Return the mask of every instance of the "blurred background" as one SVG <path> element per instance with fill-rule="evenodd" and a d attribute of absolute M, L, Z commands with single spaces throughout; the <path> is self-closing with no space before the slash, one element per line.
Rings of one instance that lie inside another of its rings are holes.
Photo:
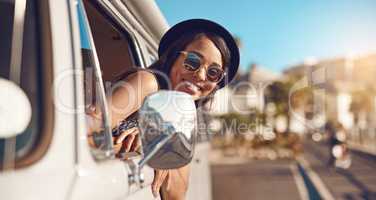
<path fill-rule="evenodd" d="M 206 18 L 220 23 L 233 33 L 241 50 L 241 69 L 236 78 L 229 87 L 218 92 L 214 101 L 208 108 L 204 118 L 210 124 L 205 136 L 211 141 L 212 149 L 211 153 L 212 189 L 213 199 L 304 199 L 376 199 L 376 50 L 376 0 L 332 0 L 300 1 L 296 0 L 278 1 L 248 1 L 244 0 L 219 2 L 212 0 L 203 1 L 193 0 L 188 2 L 155 0 L 171 26 L 183 20 L 193 18 Z"/>

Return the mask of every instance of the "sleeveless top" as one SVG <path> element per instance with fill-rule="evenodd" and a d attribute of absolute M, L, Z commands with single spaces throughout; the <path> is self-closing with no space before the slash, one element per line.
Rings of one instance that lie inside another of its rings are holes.
<path fill-rule="evenodd" d="M 126 130 L 134 127 L 138 127 L 138 111 L 136 111 L 126 118 L 121 121 L 118 126 L 112 129 L 112 133 L 113 137 L 117 137 L 121 135 L 120 134 Z M 158 90 L 165 89 L 169 89 L 168 86 L 168 82 L 163 75 L 159 74 L 160 73 L 155 73 L 151 70 L 139 68 L 132 68 L 132 69 L 121 75 L 116 79 L 118 81 L 124 79 L 128 76 L 138 71 L 143 71 L 141 70 L 147 71 L 153 74 L 155 77 L 157 81 L 158 85 Z"/>

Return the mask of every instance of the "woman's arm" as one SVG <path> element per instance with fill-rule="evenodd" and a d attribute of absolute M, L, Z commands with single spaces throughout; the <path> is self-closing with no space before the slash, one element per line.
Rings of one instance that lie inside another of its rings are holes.
<path fill-rule="evenodd" d="M 121 120 L 125 119 L 140 108 L 146 96 L 159 90 L 158 83 L 153 74 L 147 71 L 137 71 L 129 76 L 125 79 L 116 83 L 107 97 L 107 100 L 109 108 L 109 116 L 111 120 L 111 127 L 115 128 Z M 177 169 L 165 170 L 157 170 L 153 181 L 152 190 L 155 195 L 159 195 L 160 189 L 164 199 L 165 200 L 183 200 L 188 189 L 189 175 L 189 165 Z M 119 149 L 124 144 L 129 151 L 133 146 L 137 147 L 139 145 L 133 144 L 139 132 L 133 129 L 129 129 L 118 137 L 115 141 L 115 148 Z M 96 108 L 90 115 L 96 119 L 95 122 L 102 123 L 100 109 Z M 98 127 L 97 123 L 94 127 Z"/>
<path fill-rule="evenodd" d="M 184 200 L 188 189 L 189 181 L 190 166 L 188 165 L 184 166 L 180 168 L 168 170 L 155 170 L 155 174 L 154 179 L 152 185 L 152 191 L 154 196 L 158 196 L 160 192 L 163 200 Z"/>
<path fill-rule="evenodd" d="M 126 118 L 136 111 L 140 108 L 146 96 L 159 90 L 158 83 L 154 75 L 150 72 L 143 70 L 131 74 L 125 79 L 116 83 L 112 88 L 107 98 L 109 109 L 109 114 L 111 121 L 111 127 L 113 128 L 117 126 L 120 121 Z"/>
<path fill-rule="evenodd" d="M 111 128 L 115 128 L 119 122 L 128 117 L 133 113 L 140 108 L 146 96 L 159 90 L 158 83 L 154 75 L 150 72 L 142 70 L 129 75 L 128 77 L 116 83 L 111 88 L 111 92 L 107 95 L 107 99 L 109 110 L 109 115 L 111 123 Z M 90 107 L 86 112 L 88 124 L 88 137 L 90 146 L 95 146 L 91 136 L 96 132 L 101 132 L 103 125 L 102 114 L 98 104 L 97 105 Z M 139 145 L 137 145 L 138 141 L 138 131 L 132 130 L 124 131 L 118 138 L 114 138 L 115 146 L 114 144 L 115 152 L 119 152 L 121 147 L 124 145 L 128 151 L 137 149 Z"/>

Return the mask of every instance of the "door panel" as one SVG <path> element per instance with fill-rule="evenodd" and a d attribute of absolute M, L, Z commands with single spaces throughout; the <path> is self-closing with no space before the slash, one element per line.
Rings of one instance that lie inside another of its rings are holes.
<path fill-rule="evenodd" d="M 187 197 L 187 200 L 212 200 L 211 189 L 211 185 L 210 168 L 208 156 L 210 148 L 210 144 L 208 142 L 198 143 L 195 150 L 195 155 L 192 161 L 191 166 L 191 170 L 190 179 Z"/>

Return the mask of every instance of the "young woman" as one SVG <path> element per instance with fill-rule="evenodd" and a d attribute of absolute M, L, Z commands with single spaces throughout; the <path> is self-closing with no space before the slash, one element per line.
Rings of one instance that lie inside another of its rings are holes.
<path fill-rule="evenodd" d="M 208 20 L 200 19 L 192 19 L 177 24 L 168 30 L 162 38 L 158 49 L 159 59 L 151 66 L 147 69 L 141 70 L 135 70 L 125 74 L 117 84 L 108 99 L 112 127 L 115 128 L 129 120 L 134 113 L 140 108 L 144 98 L 148 95 L 161 89 L 182 91 L 191 95 L 196 102 L 197 106 L 203 105 L 211 99 L 216 91 L 230 82 L 234 77 L 237 71 L 239 63 L 239 51 L 234 39 L 228 31 L 218 24 Z M 163 199 L 183 199 L 188 188 L 189 166 L 185 166 L 181 168 L 170 170 L 156 170 L 155 176 L 152 186 L 152 191 L 155 196 L 159 195 L 160 188 Z M 138 128 L 130 128 L 122 133 L 114 139 L 116 153 L 121 150 L 126 152 L 133 151 L 139 148 Z"/>

